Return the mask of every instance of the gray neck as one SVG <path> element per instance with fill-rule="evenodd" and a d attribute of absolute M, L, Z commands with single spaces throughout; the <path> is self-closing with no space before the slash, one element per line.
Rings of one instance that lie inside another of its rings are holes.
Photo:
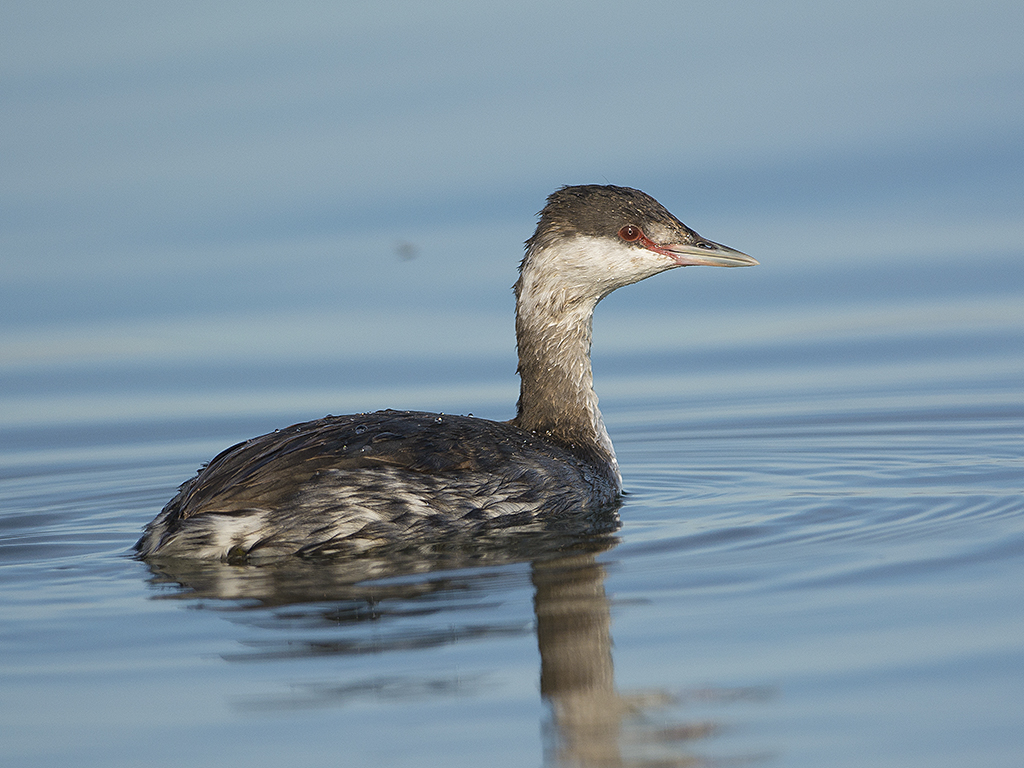
<path fill-rule="evenodd" d="M 517 298 L 516 329 L 521 389 L 514 425 L 544 436 L 582 456 L 609 469 L 614 480 L 622 487 L 615 454 L 598 408 L 598 398 L 594 391 L 590 355 L 592 332 L 592 315 L 599 296 L 573 295 L 545 280 L 538 279 L 539 269 L 532 268 L 528 257 L 515 287 Z"/>

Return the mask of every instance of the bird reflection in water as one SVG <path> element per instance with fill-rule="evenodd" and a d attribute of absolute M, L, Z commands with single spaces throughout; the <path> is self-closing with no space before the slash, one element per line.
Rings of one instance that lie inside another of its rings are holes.
<path fill-rule="evenodd" d="M 721 762 L 704 760 L 695 751 L 701 741 L 721 729 L 716 722 L 663 722 L 681 700 L 667 690 L 620 694 L 614 682 L 610 603 L 604 588 L 605 569 L 597 556 L 616 546 L 613 536 L 568 537 L 549 534 L 488 542 L 455 551 L 388 553 L 380 557 L 310 560 L 292 558 L 259 567 L 192 560 L 171 560 L 149 563 L 160 597 L 203 601 L 201 605 L 222 611 L 230 620 L 260 629 L 260 636 L 243 642 L 243 650 L 223 657 L 232 662 L 373 654 L 436 648 L 471 640 L 535 634 L 541 658 L 540 689 L 551 713 L 545 731 L 546 763 L 586 768 L 612 766 L 694 766 Z M 392 675 L 355 681 L 296 683 L 288 697 L 242 701 L 242 708 L 259 709 L 336 706 L 360 698 L 404 700 L 475 694 L 487 690 L 488 677 L 462 673 L 438 677 Z M 518 587 L 508 581 L 523 573 L 509 567 L 529 562 L 534 598 L 534 621 L 511 619 L 455 624 L 444 616 L 480 608 L 480 614 L 500 606 L 500 591 Z M 416 631 L 389 629 L 387 619 L 422 619 Z M 715 698 L 760 695 L 761 691 L 702 692 Z M 372 622 L 373 632 L 358 631 L 359 623 Z"/>

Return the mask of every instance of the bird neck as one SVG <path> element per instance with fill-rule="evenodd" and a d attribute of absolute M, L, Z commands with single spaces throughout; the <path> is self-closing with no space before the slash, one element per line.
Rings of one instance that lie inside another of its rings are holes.
<path fill-rule="evenodd" d="M 588 460 L 609 468 L 614 479 L 621 484 L 614 451 L 598 407 L 598 399 L 594 389 L 590 355 L 593 312 L 599 297 L 577 296 L 540 278 L 527 259 L 515 288 L 517 298 L 516 329 L 521 388 L 514 425 L 546 437 Z"/>

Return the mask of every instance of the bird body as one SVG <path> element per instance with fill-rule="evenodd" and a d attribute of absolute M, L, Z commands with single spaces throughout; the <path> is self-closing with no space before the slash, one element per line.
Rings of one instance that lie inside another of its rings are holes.
<path fill-rule="evenodd" d="M 497 527 L 537 530 L 541 519 L 546 523 L 614 506 L 618 495 L 618 478 L 607 466 L 506 423 L 465 416 L 386 410 L 373 413 L 325 417 L 254 438 L 225 450 L 189 481 L 150 526 L 138 546 L 143 555 L 160 553 L 229 560 L 261 559 L 293 554 L 355 553 L 384 545 L 399 545 L 409 541 L 438 540 Z M 164 546 L 149 552 L 149 542 L 164 542 Z M 432 446 L 430 451 L 421 450 L 424 440 Z"/>
<path fill-rule="evenodd" d="M 617 505 L 623 487 L 614 451 L 599 410 L 590 365 L 591 324 L 594 308 L 610 291 L 673 267 L 690 265 L 743 266 L 758 263 L 747 255 L 699 237 L 648 195 L 629 188 L 593 185 L 562 188 L 550 196 L 527 247 L 516 285 L 516 329 L 521 389 L 516 416 L 506 423 L 461 416 L 390 410 L 326 418 L 295 425 L 236 445 L 222 452 L 186 483 L 147 528 L 135 548 L 140 557 L 167 556 L 244 561 L 284 556 L 359 552 L 378 547 L 477 534 L 493 529 L 536 530 L 592 515 Z"/>

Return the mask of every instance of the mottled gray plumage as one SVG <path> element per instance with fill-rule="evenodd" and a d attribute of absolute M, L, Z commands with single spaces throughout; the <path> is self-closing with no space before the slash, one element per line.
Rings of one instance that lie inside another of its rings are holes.
<path fill-rule="evenodd" d="M 214 458 L 196 477 L 184 484 L 138 544 L 142 555 L 154 554 L 150 543 L 164 542 L 165 552 L 236 559 L 359 551 L 412 539 L 435 539 L 497 527 L 535 528 L 541 508 L 549 521 L 582 514 L 615 504 L 617 495 L 607 468 L 510 425 L 471 417 L 387 410 L 368 414 L 333 416 L 292 426 L 233 446 Z"/>
<path fill-rule="evenodd" d="M 741 266 L 758 263 L 746 255 L 699 237 L 648 195 L 636 190 L 610 186 L 564 187 L 550 196 L 522 262 L 516 287 L 516 325 L 521 391 L 516 417 L 505 423 L 470 417 L 396 411 L 328 417 L 264 435 L 227 449 L 187 482 L 147 528 L 135 548 L 139 555 L 249 560 L 299 554 L 358 552 L 383 546 L 471 535 L 493 530 L 537 530 L 587 518 L 617 505 L 622 485 L 612 445 L 598 411 L 590 364 L 591 318 L 596 304 L 612 290 L 673 267 L 690 265 Z"/>

